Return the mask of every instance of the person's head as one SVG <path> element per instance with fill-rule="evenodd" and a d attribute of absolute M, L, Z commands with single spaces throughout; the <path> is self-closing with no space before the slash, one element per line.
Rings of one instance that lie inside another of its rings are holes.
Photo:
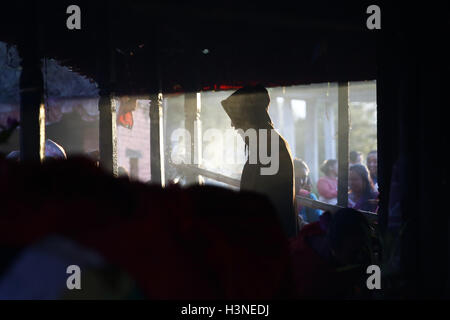
<path fill-rule="evenodd" d="M 130 177 L 128 172 L 124 167 L 120 166 L 119 168 L 118 166 L 118 176 L 123 178 L 127 178 L 129 179 Z"/>
<path fill-rule="evenodd" d="M 351 191 L 355 194 L 360 195 L 368 195 L 372 192 L 374 188 L 373 183 L 370 177 L 367 167 L 361 164 L 354 164 L 349 169 L 349 187 Z"/>
<path fill-rule="evenodd" d="M 51 139 L 47 139 L 45 143 L 45 158 L 47 159 L 66 160 L 67 156 L 65 151 L 63 147 L 52 140 Z"/>
<path fill-rule="evenodd" d="M 271 120 L 268 111 L 270 99 L 267 89 L 260 85 L 248 85 L 238 90 L 226 99 L 220 102 L 222 105 L 225 111 L 231 119 L 231 125 L 236 129 L 242 129 L 244 132 L 251 128 L 255 129 L 264 128 L 271 124 Z"/>
<path fill-rule="evenodd" d="M 358 164 L 362 163 L 362 153 L 358 151 L 351 151 L 349 157 L 350 163 L 351 165 L 356 164 Z"/>
<path fill-rule="evenodd" d="M 20 160 L 20 151 L 14 150 L 15 151 L 11 151 L 6 157 L 6 159 L 17 162 L 21 161 Z"/>
<path fill-rule="evenodd" d="M 332 177 L 336 177 L 338 173 L 338 165 L 337 160 L 333 159 L 328 159 L 321 165 L 320 170 L 327 176 Z"/>
<path fill-rule="evenodd" d="M 355 264 L 371 264 L 371 227 L 366 217 L 361 213 L 356 210 L 349 208 L 343 208 L 332 214 L 327 231 L 327 237 L 332 254 L 336 260 L 341 266 Z"/>
<path fill-rule="evenodd" d="M 310 191 L 311 191 L 311 188 L 309 176 L 310 171 L 308 166 L 307 165 L 302 159 L 296 158 L 294 160 L 295 180 L 296 188 L 299 189 L 304 189 Z"/>
<path fill-rule="evenodd" d="M 48 138 L 45 142 L 45 160 L 66 160 L 67 156 L 65 151 L 63 147 L 52 140 Z M 6 158 L 7 159 L 14 161 L 20 161 L 20 151 L 15 150 L 9 153 Z"/>
<path fill-rule="evenodd" d="M 370 152 L 369 152 L 367 156 L 367 166 L 369 170 L 372 177 L 376 178 L 377 176 L 377 152 L 378 151 L 374 150 Z"/>

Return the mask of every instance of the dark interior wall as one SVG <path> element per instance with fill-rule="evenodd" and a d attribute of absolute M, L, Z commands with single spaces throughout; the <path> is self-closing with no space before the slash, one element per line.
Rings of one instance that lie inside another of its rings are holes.
<path fill-rule="evenodd" d="M 108 46 L 113 49 L 117 82 L 115 86 L 116 93 L 147 94 L 162 87 L 163 92 L 186 91 L 195 91 L 206 86 L 222 85 L 240 85 L 250 81 L 261 82 L 268 86 L 277 86 L 318 82 L 373 79 L 375 75 L 375 51 L 374 33 L 368 31 L 365 25 L 366 14 L 364 1 L 352 4 L 332 1 L 296 3 L 227 2 L 201 3 L 192 2 L 173 4 L 163 1 L 95 1 L 81 0 L 77 2 L 82 11 L 82 29 L 78 31 L 67 30 L 65 26 L 67 16 L 66 9 L 72 2 L 68 0 L 62 0 L 57 2 L 40 0 L 38 7 L 41 53 L 53 57 L 85 75 L 103 83 L 99 76 L 102 63 L 108 60 Z M 13 3 L 7 2 L 0 14 L 0 40 L 12 43 L 20 42 L 20 33 L 33 32 L 20 13 L 31 9 L 29 1 L 17 1 Z M 208 48 L 208 55 L 202 52 Z"/>
<path fill-rule="evenodd" d="M 401 264 L 407 283 L 405 295 L 414 298 L 434 298 L 449 297 L 448 277 L 449 265 L 449 215 L 446 206 L 448 187 L 448 165 L 442 156 L 448 147 L 449 138 L 447 113 L 448 99 L 445 93 L 448 89 L 446 82 L 449 73 L 448 52 L 442 34 L 448 34 L 449 20 L 444 14 L 449 10 L 444 6 L 387 6 L 384 15 L 383 28 L 380 33 L 377 46 L 378 60 L 378 76 L 377 80 L 379 153 L 381 177 L 383 210 L 382 222 L 386 225 L 388 221 L 387 211 L 388 199 L 389 181 L 394 163 L 401 163 L 402 200 L 401 205 L 403 223 L 408 223 L 401 245 Z"/>

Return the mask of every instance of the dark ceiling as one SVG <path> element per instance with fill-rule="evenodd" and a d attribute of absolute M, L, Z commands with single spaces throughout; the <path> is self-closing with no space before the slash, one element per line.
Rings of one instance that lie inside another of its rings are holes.
<path fill-rule="evenodd" d="M 130 0 L 126 1 L 39 1 L 34 8 L 31 1 L 17 1 L 2 4 L 0 15 L 0 40 L 15 44 L 20 43 L 27 33 L 31 33 L 39 39 L 41 56 L 56 58 L 60 63 L 104 85 L 114 78 L 114 91 L 133 94 L 146 94 L 161 90 L 165 92 L 189 91 L 239 86 L 245 83 L 260 82 L 267 86 L 277 86 L 321 82 L 350 80 L 354 81 L 375 79 L 377 74 L 376 49 L 377 31 L 366 29 L 366 9 L 369 3 L 349 4 L 319 1 L 298 2 L 294 5 L 276 1 L 270 3 L 250 4 L 222 2 L 179 4 Z M 66 25 L 66 7 L 76 3 L 81 9 L 81 30 L 67 30 Z M 30 23 L 31 14 L 38 18 L 37 23 Z M 107 75 L 111 70 L 115 77 Z"/>

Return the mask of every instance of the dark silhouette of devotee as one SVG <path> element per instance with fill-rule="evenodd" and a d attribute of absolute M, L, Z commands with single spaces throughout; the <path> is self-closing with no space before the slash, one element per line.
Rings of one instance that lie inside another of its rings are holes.
<path fill-rule="evenodd" d="M 268 112 L 270 98 L 267 89 L 260 85 L 253 86 L 249 85 L 239 89 L 221 103 L 231 120 L 231 124 L 239 133 L 243 137 L 248 156 L 242 172 L 240 188 L 244 190 L 254 191 L 265 195 L 269 198 L 277 213 L 282 227 L 288 238 L 296 236 L 298 229 L 298 219 L 294 209 L 295 193 L 294 170 L 293 161 L 289 146 L 283 137 L 275 130 Z"/>

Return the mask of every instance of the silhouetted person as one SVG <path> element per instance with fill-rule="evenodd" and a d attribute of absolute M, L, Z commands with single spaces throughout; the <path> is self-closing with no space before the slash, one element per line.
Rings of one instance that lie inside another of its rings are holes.
<path fill-rule="evenodd" d="M 268 112 L 270 98 L 266 89 L 262 85 L 246 86 L 238 90 L 229 97 L 221 102 L 224 109 L 230 118 L 232 126 L 239 131 L 244 140 L 248 154 L 248 158 L 244 166 L 241 178 L 240 190 L 251 190 L 268 196 L 275 208 L 282 226 L 287 237 L 292 237 L 297 234 L 298 226 L 298 219 L 294 209 L 294 169 L 292 157 L 288 144 L 275 129 Z"/>
<path fill-rule="evenodd" d="M 318 200 L 316 196 L 312 191 L 312 185 L 311 180 L 309 176 L 310 170 L 306 163 L 302 159 L 294 158 L 295 177 L 295 181 L 296 195 L 314 200 Z M 302 206 L 297 203 L 297 211 L 300 216 L 305 222 L 309 223 L 318 221 L 321 214 L 321 210 L 306 207 Z"/>
<path fill-rule="evenodd" d="M 320 168 L 325 175 L 319 179 L 317 183 L 317 188 L 319 195 L 319 199 L 320 201 L 335 205 L 337 202 L 337 188 L 338 180 L 337 182 L 338 171 L 338 167 L 337 160 L 333 159 L 329 159 L 322 164 Z"/>
<path fill-rule="evenodd" d="M 375 150 L 373 150 L 369 152 L 367 156 L 367 168 L 369 169 L 370 175 L 371 178 L 374 184 L 376 189 L 378 189 L 378 183 L 377 164 L 377 151 Z"/>
<path fill-rule="evenodd" d="M 367 167 L 361 164 L 357 164 L 349 167 L 349 188 L 350 190 L 348 196 L 348 206 L 355 209 L 367 211 L 375 212 L 377 208 L 377 201 L 378 193 L 372 181 Z"/>
<path fill-rule="evenodd" d="M 362 153 L 358 151 L 351 151 L 349 155 L 350 165 L 358 164 L 362 164 Z"/>

